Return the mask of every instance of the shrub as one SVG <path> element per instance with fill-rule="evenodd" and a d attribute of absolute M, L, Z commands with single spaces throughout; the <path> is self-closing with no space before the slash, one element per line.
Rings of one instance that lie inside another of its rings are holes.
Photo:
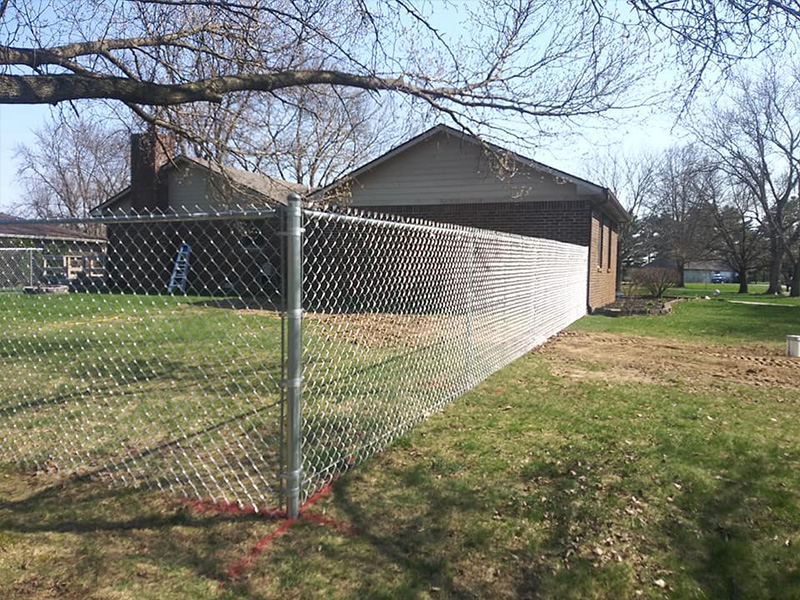
<path fill-rule="evenodd" d="M 632 269 L 630 275 L 631 281 L 639 287 L 646 289 L 650 296 L 660 299 L 669 288 L 678 286 L 680 282 L 680 277 L 679 273 L 676 269 L 666 268 L 639 268 L 637 269 Z"/>

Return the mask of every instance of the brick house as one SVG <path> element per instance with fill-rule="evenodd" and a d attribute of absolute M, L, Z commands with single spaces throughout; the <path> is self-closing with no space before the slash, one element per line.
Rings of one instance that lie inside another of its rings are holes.
<path fill-rule="evenodd" d="M 312 194 L 316 201 L 345 205 L 379 213 L 399 215 L 573 243 L 589 248 L 589 283 L 587 291 L 587 305 L 590 311 L 615 301 L 618 261 L 618 233 L 620 224 L 628 220 L 628 214 L 610 191 L 596 184 L 485 142 L 446 126 L 437 125 Z"/>
<path fill-rule="evenodd" d="M 167 291 L 178 250 L 184 242 L 191 246 L 187 294 L 212 295 L 230 294 L 257 295 L 276 292 L 280 270 L 280 224 L 277 218 L 241 219 L 215 219 L 177 219 L 163 222 L 110 224 L 107 228 L 108 248 L 108 286 L 111 291 L 138 293 L 163 293 Z M 274 208 L 286 202 L 287 195 L 292 192 L 305 193 L 306 187 L 255 173 L 220 166 L 208 161 L 172 154 L 173 145 L 169 138 L 160 137 L 151 129 L 147 133 L 131 135 L 131 181 L 130 186 L 91 210 L 97 216 L 159 215 L 164 216 Z"/>

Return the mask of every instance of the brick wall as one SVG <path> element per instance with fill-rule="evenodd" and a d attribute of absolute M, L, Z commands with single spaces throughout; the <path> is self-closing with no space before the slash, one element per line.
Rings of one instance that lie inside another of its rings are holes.
<path fill-rule="evenodd" d="M 358 206 L 362 210 L 425 219 L 433 221 L 492 230 L 533 237 L 537 237 L 586 246 L 589 244 L 589 229 L 587 223 L 590 212 L 589 203 L 569 201 L 570 202 L 511 202 L 505 203 L 393 206 Z"/>
<path fill-rule="evenodd" d="M 617 226 L 600 212 L 592 212 L 588 202 L 513 202 L 503 203 L 398 206 L 358 206 L 363 210 L 385 213 L 505 232 L 560 241 L 590 247 L 588 306 L 593 309 L 615 302 L 618 240 Z M 600 227 L 601 219 L 604 223 L 602 263 L 598 262 Z M 591 228 L 587 223 L 591 219 Z"/>
<path fill-rule="evenodd" d="M 618 241 L 617 225 L 601 213 L 596 212 L 591 215 L 591 240 L 589 256 L 589 284 L 588 305 L 592 310 L 615 302 Z M 602 233 L 602 245 L 600 237 Z"/>

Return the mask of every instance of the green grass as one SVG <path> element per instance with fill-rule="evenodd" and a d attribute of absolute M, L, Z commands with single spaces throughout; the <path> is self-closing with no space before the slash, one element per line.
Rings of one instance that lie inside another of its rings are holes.
<path fill-rule="evenodd" d="M 800 297 L 793 298 L 786 295 L 778 296 L 765 294 L 769 284 L 761 283 L 749 284 L 747 295 L 738 293 L 739 284 L 720 284 L 688 283 L 684 288 L 670 288 L 664 295 L 669 297 L 701 298 L 707 296 L 715 298 L 744 302 L 762 302 L 791 305 L 800 305 Z M 718 289 L 719 295 L 714 294 Z"/>
<path fill-rule="evenodd" d="M 0 294 L 0 354 L 4 376 L 0 382 L 0 437 L 10 441 L 0 449 L 29 466 L 94 471 L 110 469 L 110 476 L 162 485 L 178 480 L 188 490 L 200 489 L 213 496 L 257 475 L 252 465 L 242 462 L 241 456 L 254 445 L 267 459 L 266 473 L 276 491 L 280 434 L 281 318 L 274 312 L 229 309 L 224 302 L 210 298 L 92 294 L 40 295 Z M 198 465 L 208 460 L 208 447 L 219 449 L 213 458 L 221 465 L 219 485 Z M 170 470 L 178 457 L 183 457 L 181 474 Z M 242 440 L 242 427 L 249 437 L 240 447 L 226 440 Z M 273 440 L 270 453 L 260 447 L 267 440 Z"/>
<path fill-rule="evenodd" d="M 800 390 L 783 388 L 757 388 L 718 380 L 698 381 L 687 364 L 684 378 L 666 377 L 645 383 L 614 379 L 600 360 L 583 359 L 579 366 L 594 376 L 587 379 L 561 375 L 564 360 L 546 349 L 516 361 L 337 482 L 309 511 L 355 531 L 301 521 L 250 559 L 240 579 L 227 580 L 228 567 L 240 563 L 278 524 L 260 517 L 200 513 L 165 494 L 107 487 L 103 482 L 67 481 L 9 470 L 0 473 L 0 587 L 7 598 L 259 598 L 727 598 L 800 599 Z M 703 340 L 734 345 L 752 337 L 763 342 L 798 319 L 792 307 L 746 307 L 720 302 L 681 303 L 669 317 L 585 318 L 578 329 Z M 224 315 L 209 318 L 206 333 L 232 325 Z M 179 325 L 184 307 L 164 307 L 161 315 Z M 195 352 L 213 359 L 213 346 Z M 647 340 L 640 342 L 643 356 L 648 356 Z"/>
<path fill-rule="evenodd" d="M 738 304 L 719 300 L 693 300 L 675 304 L 672 313 L 664 316 L 585 317 L 571 327 L 584 331 L 616 333 L 684 339 L 694 339 L 712 343 L 733 344 L 752 342 L 761 342 L 769 344 L 785 344 L 786 335 L 800 335 L 800 307 L 779 305 L 770 306 Z"/>

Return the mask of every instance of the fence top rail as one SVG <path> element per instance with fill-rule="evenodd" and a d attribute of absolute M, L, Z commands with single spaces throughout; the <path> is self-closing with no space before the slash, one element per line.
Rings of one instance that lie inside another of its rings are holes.
<path fill-rule="evenodd" d="M 316 218 L 348 223 L 390 227 L 396 229 L 406 229 L 419 232 L 440 233 L 447 233 L 466 237 L 474 236 L 480 239 L 500 239 L 527 244 L 538 243 L 545 243 L 559 246 L 586 249 L 585 246 L 549 239 L 454 224 L 396 215 L 361 211 L 353 208 L 339 209 L 335 207 L 325 207 L 324 209 L 310 208 L 303 208 L 303 214 Z"/>
<path fill-rule="evenodd" d="M 0 247 L 0 252 L 12 252 L 26 251 L 30 252 L 39 251 L 44 251 L 44 248 L 40 247 Z"/>
<path fill-rule="evenodd" d="M 127 215 L 115 214 L 98 216 L 76 217 L 61 217 L 38 219 L 15 218 L 9 219 L 0 219 L 0 225 L 29 226 L 44 225 L 87 224 L 101 224 L 158 222 L 204 221 L 226 219 L 249 220 L 272 217 L 278 213 L 278 209 L 266 208 L 252 208 L 221 211 L 179 211 L 166 213 L 152 213 Z M 94 238 L 87 238 L 86 241 L 90 241 Z"/>

